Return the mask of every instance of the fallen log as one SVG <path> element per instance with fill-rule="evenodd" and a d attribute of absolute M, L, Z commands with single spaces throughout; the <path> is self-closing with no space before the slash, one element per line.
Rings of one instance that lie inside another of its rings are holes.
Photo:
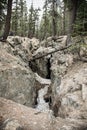
<path fill-rule="evenodd" d="M 56 49 L 54 51 L 47 53 L 44 54 L 40 56 L 35 57 L 34 55 L 33 58 L 29 60 L 32 61 L 37 60 L 49 55 L 50 55 L 56 52 L 65 50 L 72 46 L 72 44 L 70 44 L 70 45 Z"/>

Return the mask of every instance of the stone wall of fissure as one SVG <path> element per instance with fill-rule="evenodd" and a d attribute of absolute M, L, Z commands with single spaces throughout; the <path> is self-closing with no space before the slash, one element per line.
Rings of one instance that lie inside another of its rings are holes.
<path fill-rule="evenodd" d="M 55 42 L 50 38 L 40 43 L 38 39 L 32 38 L 34 39 L 23 38 L 17 36 L 13 37 L 8 37 L 8 41 L 4 43 L 0 43 L 0 97 L 4 97 L 0 99 L 0 116 L 3 116 L 5 120 L 9 119 L 15 115 L 15 120 L 10 120 L 9 122 L 17 125 L 17 127 L 22 127 L 21 125 L 25 126 L 25 130 L 29 130 L 29 129 L 33 130 L 49 130 L 53 129 L 58 130 L 86 130 L 87 128 L 86 123 L 87 125 L 87 64 L 86 59 L 84 63 L 84 61 L 87 57 L 87 51 L 85 47 L 87 44 L 87 37 L 84 38 L 85 46 L 79 45 L 80 49 L 75 45 L 65 50 L 59 51 L 55 51 L 65 47 L 66 47 L 67 36 L 58 37 Z M 25 105 L 29 107 L 35 107 L 32 109 L 19 105 L 7 100 L 3 99 L 4 98 L 9 99 L 21 104 Z M 7 105 L 8 111 L 12 110 L 10 116 L 6 110 Z M 77 47 L 80 53 L 76 52 Z M 26 112 L 29 112 L 29 118 L 26 113 Z M 31 115 L 31 111 L 36 112 Z M 22 119 L 19 118 L 21 114 Z M 56 53 L 50 53 L 54 51 Z M 48 52 L 51 55 L 47 55 Z M 45 116 L 43 112 L 46 112 Z M 76 41 L 74 38 L 73 42 Z M 33 58 L 35 59 L 33 62 Z M 11 105 L 11 109 L 10 107 L 9 105 Z M 50 122 L 50 126 L 49 123 L 46 122 Z M 5 127 L 9 127 L 9 123 L 8 126 Z M 27 124 L 29 128 L 27 128 Z M 42 57 L 43 58 L 37 58 Z M 17 114 L 15 114 L 18 113 L 18 117 Z M 49 121 L 48 119 L 49 116 Z M 47 108 L 47 112 L 46 111 Z"/>

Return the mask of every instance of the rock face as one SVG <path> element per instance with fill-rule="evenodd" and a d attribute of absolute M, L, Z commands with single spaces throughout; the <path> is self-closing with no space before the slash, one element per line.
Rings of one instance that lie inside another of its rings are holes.
<path fill-rule="evenodd" d="M 2 126 L 0 126 L 2 129 L 4 126 L 4 130 L 18 130 L 16 129 L 21 130 L 86 130 L 87 128 L 87 120 L 82 121 L 81 119 L 75 120 L 74 118 L 73 120 L 69 118 L 63 119 L 58 117 L 58 118 L 53 117 L 50 112 L 48 114 L 40 112 L 37 111 L 37 110 L 30 108 L 24 106 L 13 102 L 12 101 L 1 98 L 0 99 L 0 116 L 3 115 L 4 122 L 3 122 Z"/>
<path fill-rule="evenodd" d="M 72 113 L 76 113 L 74 115 L 72 114 L 75 118 L 86 118 L 84 114 L 86 112 L 87 108 L 87 102 L 86 104 L 87 98 L 86 100 L 87 95 L 86 91 L 87 85 L 87 63 L 82 62 L 80 61 L 76 61 L 75 56 L 76 52 L 75 54 L 65 51 L 67 52 L 57 52 L 54 54 L 53 55 L 51 59 L 51 75 L 52 83 L 51 87 L 52 89 L 53 107 L 55 115 L 58 116 L 65 118 L 70 116 L 71 118 L 71 112 Z M 83 48 L 80 49 L 83 50 Z M 87 56 L 86 53 L 85 56 Z M 83 112 L 81 111 L 85 111 Z"/>
<path fill-rule="evenodd" d="M 47 60 L 45 59 L 50 59 L 50 63 L 51 79 L 52 83 L 51 86 L 52 92 L 51 90 L 52 103 L 52 107 L 55 116 L 59 116 L 63 118 L 69 117 L 73 118 L 74 116 L 76 119 L 81 118 L 86 118 L 86 114 L 83 113 L 86 113 L 87 107 L 86 100 L 87 102 L 87 95 L 86 91 L 87 85 L 86 80 L 87 82 L 87 63 L 86 63 L 79 61 L 76 62 L 75 56 L 76 54 L 76 52 L 68 51 L 59 51 L 55 53 L 54 53 L 50 56 L 43 57 L 43 59 L 39 59 L 35 62 L 37 62 L 41 72 L 43 72 L 43 69 L 40 68 L 44 68 L 45 71 L 44 72 L 46 75 L 47 71 L 45 68 L 47 64 Z M 42 47 L 41 47 L 37 50 L 34 52 L 33 56 L 36 57 L 40 56 L 53 51 L 56 49 L 54 48 L 60 48 L 60 41 L 62 41 L 60 37 L 55 43 L 51 44 L 52 42 L 52 39 L 47 39 L 48 41 L 50 40 L 51 42 L 48 42 L 47 47 L 47 48 L 45 48 L 46 44 L 42 43 Z M 84 48 L 82 46 L 80 52 L 81 56 L 87 56 L 85 52 L 86 52 Z M 66 42 L 65 42 L 61 44 L 64 48 Z M 49 96 L 49 90 L 48 92 L 48 98 Z M 84 50 L 83 54 L 81 52 Z M 67 40 L 62 40 L 65 41 Z M 86 42 L 84 43 L 87 44 Z M 86 37 L 85 40 L 86 41 Z M 74 112 L 75 114 L 73 114 Z M 76 114 L 76 116 L 74 115 Z M 47 50 L 48 49 L 48 52 Z M 79 57 L 78 58 L 79 60 Z"/>
<path fill-rule="evenodd" d="M 58 95 L 58 97 L 54 97 L 58 99 L 54 99 L 54 103 L 56 100 L 56 104 L 55 102 L 56 105 L 59 100 L 60 98 L 61 105 L 59 107 L 58 115 L 65 118 L 65 117 L 69 117 L 70 116 L 71 118 L 71 113 L 75 113 L 73 112 L 77 111 L 76 117 L 74 118 L 87 118 L 85 114 L 84 116 L 84 112 L 86 112 L 87 108 L 87 102 L 86 104 L 87 98 L 86 99 L 87 95 L 86 91 L 87 85 L 87 63 L 83 63 L 79 62 L 76 64 L 67 71 L 67 74 L 66 74 L 62 77 L 61 82 L 59 85 L 57 83 L 53 85 L 57 86 L 56 87 L 56 95 Z M 83 114 L 83 116 L 81 115 Z M 59 96 L 59 99 L 58 98 Z M 83 113 L 82 112 L 83 110 Z M 72 115 L 73 117 L 73 114 Z"/>
<path fill-rule="evenodd" d="M 52 88 L 53 99 L 58 93 L 57 92 L 59 91 L 59 87 L 61 84 L 63 76 L 66 75 L 67 72 L 69 67 L 72 66 L 74 61 L 73 60 L 73 55 L 71 54 L 65 54 L 62 52 L 58 52 L 54 54 L 53 55 L 51 59 L 51 73 L 52 85 L 51 84 Z"/>
<path fill-rule="evenodd" d="M 12 119 L 8 119 L 4 121 L 2 126 L 1 127 L 2 130 L 24 130 L 24 129 L 18 122 L 18 120 Z"/>
<path fill-rule="evenodd" d="M 82 45 L 80 48 L 80 54 L 75 51 L 76 45 L 73 52 L 72 47 L 61 51 L 57 51 L 62 48 L 66 47 L 67 36 L 64 36 L 54 39 L 51 37 L 45 41 L 40 43 L 37 39 L 33 39 L 23 38 L 17 36 L 15 37 L 9 37 L 7 43 L 0 44 L 0 129 L 3 130 L 87 130 L 87 64 L 85 59 L 87 59 L 87 50 Z M 40 110 L 47 105 L 48 112 L 46 113 Z M 33 106 L 38 108 L 42 108 L 37 110 L 27 107 L 32 107 Z M 87 39 L 85 36 L 84 41 L 87 46 Z M 16 103 L 9 101 L 12 100 L 18 103 Z M 48 52 L 51 55 L 47 55 Z M 44 57 L 37 58 L 41 56 Z M 26 105 L 26 107 L 22 105 Z M 6 99 L 11 99 L 7 100 Z"/>
<path fill-rule="evenodd" d="M 54 54 L 51 52 L 54 52 L 61 48 L 65 47 L 66 46 L 67 36 L 60 36 L 62 37 L 58 37 L 57 36 L 56 41 L 55 43 L 51 36 L 49 39 L 48 37 L 47 41 L 41 42 L 41 46 L 36 50 L 34 51 L 32 56 L 34 57 L 32 58 L 37 58 L 37 60 L 35 60 L 34 64 L 36 65 L 32 68 L 36 68 L 37 66 L 37 69 L 40 75 L 41 76 L 45 78 L 51 78 L 50 73 L 50 66 L 51 68 L 50 59 L 52 58 L 52 54 Z M 42 56 L 47 54 L 49 53 L 51 54 L 43 57 Z M 38 58 L 38 57 L 42 57 L 43 58 Z"/>
<path fill-rule="evenodd" d="M 0 96 L 3 97 L 14 100 L 15 101 L 19 103 L 27 105 L 31 105 L 32 103 L 33 94 L 34 80 L 34 76 L 31 70 L 24 67 L 25 66 L 20 65 L 19 60 L 13 56 L 5 52 L 1 51 L 0 54 Z"/>
<path fill-rule="evenodd" d="M 32 55 L 30 50 L 32 45 L 31 46 L 31 42 L 29 38 L 23 37 L 25 38 L 17 36 L 11 37 L 9 36 L 7 40 L 8 40 L 8 45 L 6 46 L 5 44 L 6 47 L 4 48 L 8 50 L 7 51 L 13 55 L 14 55 L 19 58 L 26 63 L 32 58 Z"/>
<path fill-rule="evenodd" d="M 32 106 L 33 102 L 34 85 L 35 81 L 34 75 L 30 68 L 28 67 L 27 63 L 23 62 L 22 57 L 21 59 L 13 54 L 14 50 L 8 43 L 4 43 L 2 44 L 1 42 L 0 49 L 0 96 L 3 97 L 10 99 L 19 103 L 24 104 L 28 106 Z M 10 50 L 8 54 L 8 49 L 9 47 L 11 51 Z"/>

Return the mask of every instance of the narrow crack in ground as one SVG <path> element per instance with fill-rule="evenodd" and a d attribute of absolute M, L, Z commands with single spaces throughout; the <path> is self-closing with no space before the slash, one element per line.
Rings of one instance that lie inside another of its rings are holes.
<path fill-rule="evenodd" d="M 39 110 L 41 111 L 45 111 L 45 112 L 50 110 L 52 101 L 51 96 L 52 95 L 49 96 L 48 92 L 49 94 L 49 90 L 48 90 L 50 86 L 51 85 L 45 85 L 44 88 L 39 89 L 41 90 L 36 91 L 36 98 L 35 96 L 36 99 L 35 100 L 34 107 Z M 45 81 L 50 80 L 51 80 L 51 68 L 50 70 L 51 67 L 50 58 L 48 58 L 46 63 L 47 73 L 46 77 L 44 78 L 40 77 L 43 79 L 41 80 L 47 80 Z M 29 67 L 31 68 L 33 72 L 39 74 L 37 75 L 41 75 L 38 73 L 40 73 L 39 69 L 39 65 L 38 67 L 35 61 L 33 61 L 29 63 Z M 42 64 L 41 62 L 40 64 Z"/>

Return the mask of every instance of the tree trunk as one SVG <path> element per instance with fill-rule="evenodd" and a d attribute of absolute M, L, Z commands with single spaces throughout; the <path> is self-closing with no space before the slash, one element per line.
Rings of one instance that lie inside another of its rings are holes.
<path fill-rule="evenodd" d="M 64 6 L 63 15 L 63 35 L 65 35 L 65 28 L 66 24 L 65 26 L 66 20 L 66 16 L 65 18 L 66 12 L 66 4 L 64 2 Z"/>
<path fill-rule="evenodd" d="M 76 19 L 77 10 L 78 4 L 78 0 L 71 0 L 71 9 L 69 11 L 69 21 L 68 34 L 67 32 L 68 36 L 68 40 L 67 43 L 69 44 L 71 39 L 71 35 L 73 31 L 73 27 Z"/>
<path fill-rule="evenodd" d="M 44 25 L 44 38 L 48 37 L 47 36 L 47 15 L 46 17 L 47 13 L 46 15 L 47 10 L 45 10 L 45 14 Z"/>
<path fill-rule="evenodd" d="M 1 20 L 2 12 L 3 12 L 1 7 L 0 12 L 0 31 L 2 28 L 2 18 Z"/>
<path fill-rule="evenodd" d="M 54 0 L 52 2 L 52 24 L 53 28 L 52 33 L 53 31 L 53 36 L 55 37 L 57 33 L 56 20 L 56 1 Z"/>
<path fill-rule="evenodd" d="M 24 32 L 23 28 L 24 30 L 23 19 L 23 15 L 24 5 L 23 0 L 21 0 L 20 3 L 20 10 L 21 8 L 20 12 L 21 10 L 20 15 L 21 16 L 20 23 L 21 35 L 22 36 L 24 36 Z"/>
<path fill-rule="evenodd" d="M 11 15 L 12 9 L 12 0 L 8 0 L 7 9 L 7 14 L 6 19 L 4 32 L 3 36 L 3 40 L 6 40 L 9 34 L 10 28 Z"/>
<path fill-rule="evenodd" d="M 18 4 L 18 0 L 16 0 L 16 8 L 15 21 L 15 35 L 19 34 L 17 33 L 18 25 L 18 6 L 17 8 Z"/>
<path fill-rule="evenodd" d="M 48 7 L 47 3 L 48 4 L 47 0 L 45 2 L 45 11 L 44 24 L 44 38 L 47 38 L 47 25 L 48 27 L 47 22 L 47 5 Z"/>

